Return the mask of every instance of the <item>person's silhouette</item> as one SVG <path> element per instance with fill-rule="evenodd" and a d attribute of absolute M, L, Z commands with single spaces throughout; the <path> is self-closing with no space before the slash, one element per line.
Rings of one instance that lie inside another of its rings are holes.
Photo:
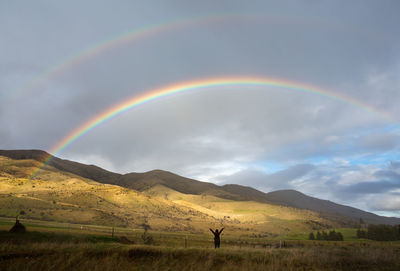
<path fill-rule="evenodd" d="M 214 234 L 214 242 L 215 248 L 219 248 L 220 246 L 220 235 L 224 229 L 223 227 L 219 232 L 217 228 L 214 232 L 210 227 L 210 231 Z"/>

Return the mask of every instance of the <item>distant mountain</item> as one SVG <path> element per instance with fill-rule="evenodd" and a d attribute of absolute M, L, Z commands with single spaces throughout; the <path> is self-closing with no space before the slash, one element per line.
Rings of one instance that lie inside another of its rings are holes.
<path fill-rule="evenodd" d="M 254 201 L 267 202 L 263 197 L 264 193 L 252 188 L 236 185 L 231 185 L 219 186 L 212 183 L 205 182 L 183 177 L 167 171 L 159 170 L 153 170 L 145 173 L 131 173 L 123 175 L 119 181 L 119 185 L 131 188 L 140 191 L 144 191 L 157 185 L 162 185 L 181 193 L 188 194 L 201 195 L 201 194 L 214 196 L 230 200 L 249 201 L 253 200 Z M 251 190 L 255 192 L 250 193 L 246 190 Z M 255 194 L 259 195 L 256 197 L 253 195 Z"/>
<path fill-rule="evenodd" d="M 327 200 L 323 200 L 316 198 L 308 196 L 302 193 L 295 190 L 281 190 L 268 193 L 266 193 L 265 198 L 271 203 L 303 209 L 307 209 L 319 212 L 320 213 L 325 214 L 331 217 L 337 215 L 350 217 L 356 219 L 362 218 L 366 222 L 374 224 L 400 224 L 400 218 L 379 216 L 378 215 L 355 208 L 343 205 L 338 204 Z"/>
<path fill-rule="evenodd" d="M 348 223 L 356 223 L 361 217 L 366 223 L 381 224 L 400 224 L 400 218 L 379 216 L 375 214 L 351 207 L 342 205 L 329 201 L 308 196 L 300 192 L 293 190 L 284 190 L 267 193 L 262 192 L 250 187 L 233 184 L 219 186 L 211 183 L 198 181 L 193 179 L 183 177 L 170 172 L 159 170 L 155 170 L 143 173 L 137 173 L 119 174 L 108 171 L 94 165 L 89 165 L 53 157 L 48 164 L 60 170 L 68 172 L 106 184 L 112 184 L 141 191 L 145 191 L 158 185 L 164 186 L 184 194 L 203 195 L 210 195 L 225 199 L 241 201 L 253 201 L 286 206 L 301 209 L 306 209 L 318 212 L 324 216 L 329 218 Z M 0 150 L 0 155 L 14 159 L 32 159 L 43 162 L 49 157 L 49 154 L 40 150 Z"/>

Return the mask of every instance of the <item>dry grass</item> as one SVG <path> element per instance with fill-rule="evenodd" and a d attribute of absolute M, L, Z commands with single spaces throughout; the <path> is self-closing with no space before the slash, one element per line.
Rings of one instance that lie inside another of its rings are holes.
<path fill-rule="evenodd" d="M 52 228 L 47 228 L 42 232 L 28 232 L 24 234 L 12 234 L 5 231 L 0 231 L 0 270 L 174 270 L 325 270 L 400 270 L 400 243 L 375 242 L 371 241 L 367 242 L 299 241 L 285 241 L 285 246 L 280 248 L 279 241 L 260 238 L 239 239 L 232 236 L 225 236 L 222 241 L 222 248 L 217 250 L 212 248 L 211 236 L 196 234 L 150 232 L 155 241 L 155 245 L 149 246 L 143 245 L 139 236 L 127 236 L 134 244 L 128 244 L 122 239 L 99 235 L 99 232 L 85 233 L 59 232 Z M 184 247 L 184 238 L 188 238 L 187 248 Z"/>
<path fill-rule="evenodd" d="M 155 247 L 139 245 L 123 245 L 112 243 L 47 243 L 13 244 L 5 242 L 0 244 L 0 270 L 7 270 L 255 270 L 388 270 L 400 270 L 399 247 L 387 245 L 383 246 L 378 245 L 370 247 L 354 246 L 347 244 L 339 246 L 313 246 L 273 249 L 228 248 L 217 250 L 211 249 L 191 248 L 187 249 L 181 248 Z"/>

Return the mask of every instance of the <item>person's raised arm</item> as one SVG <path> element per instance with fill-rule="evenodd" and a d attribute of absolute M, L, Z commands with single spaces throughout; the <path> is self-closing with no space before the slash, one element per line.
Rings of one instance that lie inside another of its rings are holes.
<path fill-rule="evenodd" d="M 224 229 L 223 227 L 220 231 L 221 234 Z"/>
<path fill-rule="evenodd" d="M 216 233 L 210 228 L 210 231 L 214 234 Z"/>

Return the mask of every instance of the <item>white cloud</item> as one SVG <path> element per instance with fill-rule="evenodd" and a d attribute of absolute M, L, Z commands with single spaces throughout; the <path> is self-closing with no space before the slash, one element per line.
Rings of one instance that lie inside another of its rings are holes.
<path fill-rule="evenodd" d="M 400 211 L 400 194 L 384 194 L 386 195 L 381 195 L 376 197 L 369 205 L 370 207 L 380 211 Z"/>

